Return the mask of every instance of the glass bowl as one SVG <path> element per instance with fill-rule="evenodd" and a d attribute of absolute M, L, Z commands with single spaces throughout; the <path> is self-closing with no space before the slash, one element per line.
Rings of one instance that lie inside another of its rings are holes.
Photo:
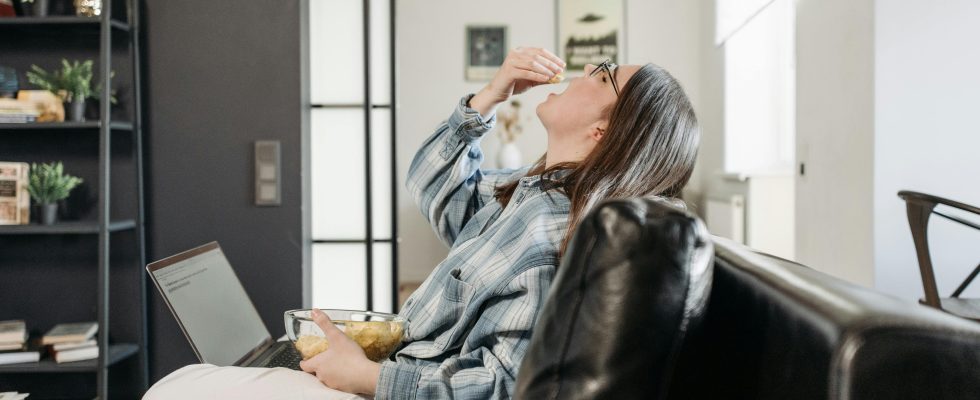
<path fill-rule="evenodd" d="M 398 315 L 365 311 L 330 309 L 320 309 L 332 320 L 333 324 L 361 347 L 368 359 L 376 362 L 386 359 L 399 347 L 402 342 L 406 325 L 406 321 Z M 310 309 L 299 309 L 284 312 L 284 320 L 287 337 L 291 340 L 305 360 L 327 349 L 328 345 L 324 334 L 314 321 Z"/>

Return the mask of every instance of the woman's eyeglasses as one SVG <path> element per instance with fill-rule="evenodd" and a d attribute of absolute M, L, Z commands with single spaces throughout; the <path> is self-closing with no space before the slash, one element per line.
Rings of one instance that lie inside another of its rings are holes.
<path fill-rule="evenodd" d="M 594 76 L 600 71 L 604 71 L 609 78 L 612 84 L 614 91 L 618 98 L 619 94 L 618 86 L 615 77 L 615 71 L 618 67 L 618 65 L 614 63 L 609 59 L 607 59 L 601 63 L 591 72 L 589 76 Z"/>

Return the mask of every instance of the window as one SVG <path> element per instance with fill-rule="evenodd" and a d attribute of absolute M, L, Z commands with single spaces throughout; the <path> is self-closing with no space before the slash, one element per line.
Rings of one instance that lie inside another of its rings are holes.
<path fill-rule="evenodd" d="M 394 311 L 397 243 L 397 230 L 394 211 L 394 152 L 393 83 L 392 0 L 309 0 L 310 108 L 310 139 L 312 239 L 311 291 L 313 307 L 365 309 L 386 312 Z M 364 24 L 370 28 L 365 41 Z M 369 68 L 365 68 L 365 52 L 368 57 Z"/>
<path fill-rule="evenodd" d="M 725 148 L 724 164 L 726 172 L 743 174 L 781 172 L 791 172 L 794 164 L 795 140 L 795 14 L 793 0 L 755 1 L 734 4 L 732 0 L 719 0 L 718 32 L 728 32 L 727 36 L 719 37 L 723 42 L 725 59 L 724 86 L 724 126 Z M 750 5 L 754 2 L 755 10 L 737 12 L 728 7 L 728 15 L 742 16 L 742 21 L 723 18 L 724 4 Z"/>

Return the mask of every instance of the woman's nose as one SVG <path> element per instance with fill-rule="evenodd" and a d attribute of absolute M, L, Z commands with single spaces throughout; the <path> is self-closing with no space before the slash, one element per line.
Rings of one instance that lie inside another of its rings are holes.
<path fill-rule="evenodd" d="M 586 75 L 588 75 L 598 66 L 596 66 L 592 64 L 586 64 L 584 67 L 584 71 Z"/>

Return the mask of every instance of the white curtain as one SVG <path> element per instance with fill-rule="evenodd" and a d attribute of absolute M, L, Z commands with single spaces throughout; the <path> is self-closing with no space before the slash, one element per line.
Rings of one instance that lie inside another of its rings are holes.
<path fill-rule="evenodd" d="M 715 0 L 716 6 L 716 23 L 715 44 L 720 46 L 737 31 L 775 0 Z"/>

